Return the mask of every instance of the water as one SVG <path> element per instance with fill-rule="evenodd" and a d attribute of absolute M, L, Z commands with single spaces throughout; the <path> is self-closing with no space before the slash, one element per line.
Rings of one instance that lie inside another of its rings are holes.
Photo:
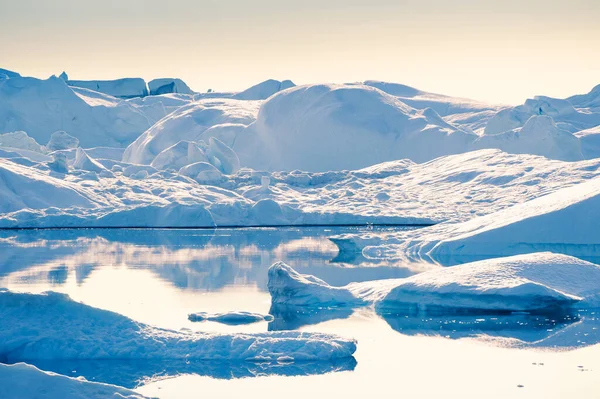
<path fill-rule="evenodd" d="M 268 267 L 275 261 L 283 260 L 303 273 L 313 274 L 334 285 L 383 278 L 405 277 L 438 266 L 423 264 L 397 265 L 357 258 L 350 263 L 338 262 L 336 246 L 327 240 L 328 236 L 359 230 L 348 228 L 197 230 L 96 230 L 0 231 L 0 286 L 13 290 L 39 292 L 50 290 L 67 293 L 74 299 L 93 306 L 118 312 L 139 321 L 171 329 L 187 328 L 201 331 L 248 332 L 287 329 L 328 332 L 356 338 L 359 343 L 354 360 L 324 364 L 260 365 L 241 363 L 199 363 L 115 361 L 41 362 L 35 364 L 42 369 L 130 387 L 146 395 L 167 398 L 209 397 L 213 398 L 254 397 L 277 398 L 395 396 L 424 397 L 456 396 L 478 398 L 526 397 L 531 398 L 600 398 L 600 323 L 594 314 L 552 319 L 522 315 L 495 317 L 476 316 L 404 317 L 380 317 L 368 309 L 328 311 L 306 314 L 291 314 L 272 309 L 266 288 Z M 273 323 L 262 322 L 246 326 L 228 326 L 211 322 L 191 323 L 186 314 L 199 311 L 222 312 L 240 310 L 276 314 Z"/>

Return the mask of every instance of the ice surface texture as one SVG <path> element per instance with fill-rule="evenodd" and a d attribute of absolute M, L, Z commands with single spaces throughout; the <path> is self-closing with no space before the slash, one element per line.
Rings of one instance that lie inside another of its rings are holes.
<path fill-rule="evenodd" d="M 140 323 L 118 314 L 74 302 L 67 295 L 50 292 L 39 295 L 15 292 L 0 291 L 0 361 L 11 362 L 41 359 L 169 359 L 275 361 L 281 359 L 296 361 L 326 361 L 351 357 L 356 349 L 356 341 L 326 334 L 291 331 L 276 333 L 238 334 L 196 333 L 161 329 Z"/>
<path fill-rule="evenodd" d="M 350 284 L 344 287 L 333 287 L 316 277 L 300 274 L 284 263 L 275 263 L 269 270 L 269 290 L 274 304 L 313 307 L 331 306 L 337 307 L 374 305 L 380 311 L 388 312 L 450 310 L 501 312 L 523 311 L 530 312 L 550 312 L 567 309 L 577 306 L 597 306 L 600 292 L 600 266 L 571 257 L 550 253 L 535 253 L 527 255 L 492 259 L 428 271 L 403 279 L 392 279 Z"/>

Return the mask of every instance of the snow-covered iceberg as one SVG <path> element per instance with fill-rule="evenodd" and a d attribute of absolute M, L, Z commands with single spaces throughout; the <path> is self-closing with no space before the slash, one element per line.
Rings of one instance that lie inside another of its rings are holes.
<path fill-rule="evenodd" d="M 262 104 L 256 122 L 250 127 L 254 134 L 245 134 L 243 142 L 239 137 L 234 147 L 243 165 L 257 169 L 324 171 L 362 168 L 381 162 L 407 158 L 417 161 L 426 161 L 442 155 L 464 152 L 475 135 L 445 123 L 432 109 L 427 112 L 415 110 L 402 102 L 397 98 L 371 86 L 357 85 L 310 85 L 291 88 L 273 95 Z M 248 145 L 247 140 L 252 140 L 256 150 L 244 155 L 240 147 Z"/>
<path fill-rule="evenodd" d="M 0 292 L 0 318 L 2 325 L 0 332 L 0 361 L 13 362 L 40 359 L 165 359 L 263 361 L 276 361 L 281 358 L 287 361 L 323 361 L 351 357 L 356 349 L 356 341 L 326 334 L 299 332 L 240 334 L 196 333 L 161 329 L 136 322 L 124 316 L 75 302 L 66 295 L 52 292 L 40 294 L 17 293 L 4 290 Z"/>
<path fill-rule="evenodd" d="M 203 139 L 202 134 L 209 128 L 223 124 L 239 124 L 248 125 L 255 120 L 259 104 L 258 102 L 227 99 L 204 99 L 182 107 L 158 122 L 136 139 L 126 150 L 123 156 L 123 161 L 131 163 L 150 164 L 160 152 L 181 141 L 198 141 Z"/>
<path fill-rule="evenodd" d="M 56 398 L 85 399 L 93 398 L 98 399 L 112 399 L 116 398 L 131 399 L 142 399 L 146 397 L 130 390 L 113 385 L 88 381 L 82 378 L 74 378 L 41 370 L 31 365 L 23 363 L 8 365 L 0 363 L 0 397 L 7 399 L 52 399 Z"/>
<path fill-rule="evenodd" d="M 122 98 L 143 97 L 148 95 L 148 88 L 145 81 L 140 78 L 121 78 L 123 79 L 109 80 L 68 80 L 66 83 L 70 86 L 84 88 L 110 95 L 116 97 Z"/>
<path fill-rule="evenodd" d="M 154 79 L 148 82 L 149 95 L 158 95 L 174 93 L 185 94 L 190 95 L 194 93 L 185 82 L 180 79 L 174 78 L 161 78 L 157 79 Z"/>
<path fill-rule="evenodd" d="M 351 307 L 373 305 L 378 311 L 395 313 L 410 312 L 452 311 L 475 312 L 561 312 L 578 307 L 595 307 L 600 305 L 600 266 L 568 256 L 550 253 L 536 253 L 527 255 L 493 259 L 428 271 L 403 279 L 392 279 L 350 284 L 343 287 L 334 287 L 313 276 L 300 274 L 284 263 L 276 263 L 269 270 L 269 290 L 274 304 L 310 307 Z"/>

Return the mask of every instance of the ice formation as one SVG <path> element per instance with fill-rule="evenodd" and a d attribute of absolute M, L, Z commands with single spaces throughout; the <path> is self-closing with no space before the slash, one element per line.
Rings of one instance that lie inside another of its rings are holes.
<path fill-rule="evenodd" d="M 275 263 L 269 270 L 269 290 L 273 303 L 289 306 L 314 307 L 350 307 L 372 305 L 382 312 L 404 312 L 453 311 L 476 312 L 547 312 L 566 311 L 581 306 L 596 307 L 600 305 L 600 266 L 573 257 L 545 252 L 502 258 L 498 258 L 427 271 L 404 279 L 392 279 L 350 284 L 344 287 L 334 287 L 313 276 L 300 274 L 284 263 Z"/>
<path fill-rule="evenodd" d="M 51 292 L 40 294 L 17 293 L 4 290 L 0 292 L 0 312 L 4 327 L 0 330 L 0 359 L 6 362 L 14 362 L 41 359 L 164 359 L 262 361 L 276 361 L 280 358 L 295 361 L 324 361 L 351 357 L 356 349 L 356 341 L 326 334 L 290 331 L 277 333 L 237 334 L 198 333 L 160 329 L 134 321 L 124 316 L 75 302 L 65 295 Z"/>
<path fill-rule="evenodd" d="M 148 82 L 149 95 L 157 95 L 168 94 L 173 93 L 186 94 L 190 95 L 194 93 L 185 82 L 180 79 L 172 78 L 161 78 L 159 79 L 155 79 Z"/>

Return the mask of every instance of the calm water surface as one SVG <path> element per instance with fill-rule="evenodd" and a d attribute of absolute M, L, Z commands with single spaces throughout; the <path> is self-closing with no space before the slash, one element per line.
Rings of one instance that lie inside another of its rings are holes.
<path fill-rule="evenodd" d="M 439 266 L 427 264 L 395 264 L 358 258 L 345 263 L 327 236 L 361 230 L 357 228 L 304 228 L 266 229 L 201 230 L 64 230 L 0 232 L 0 286 L 19 291 L 43 292 L 49 290 L 67 293 L 74 299 L 95 307 L 111 310 L 145 323 L 172 329 L 187 328 L 200 331 L 249 332 L 289 329 L 325 332 L 356 338 L 359 342 L 355 360 L 320 364 L 264 365 L 259 364 L 96 361 L 92 362 L 38 362 L 38 368 L 134 388 L 142 394 L 164 398 L 222 398 L 245 397 L 277 398 L 395 396 L 425 398 L 445 396 L 468 398 L 600 398 L 600 322 L 594 313 L 554 319 L 522 315 L 498 317 L 473 316 L 407 317 L 382 317 L 367 309 L 328 311 L 306 314 L 271 308 L 267 286 L 267 268 L 276 261 L 283 260 L 301 272 L 315 275 L 333 285 L 384 278 L 406 277 Z M 200 311 L 222 312 L 240 310 L 275 314 L 275 320 L 246 326 L 227 326 L 213 322 L 193 323 L 187 320 L 187 314 Z"/>

